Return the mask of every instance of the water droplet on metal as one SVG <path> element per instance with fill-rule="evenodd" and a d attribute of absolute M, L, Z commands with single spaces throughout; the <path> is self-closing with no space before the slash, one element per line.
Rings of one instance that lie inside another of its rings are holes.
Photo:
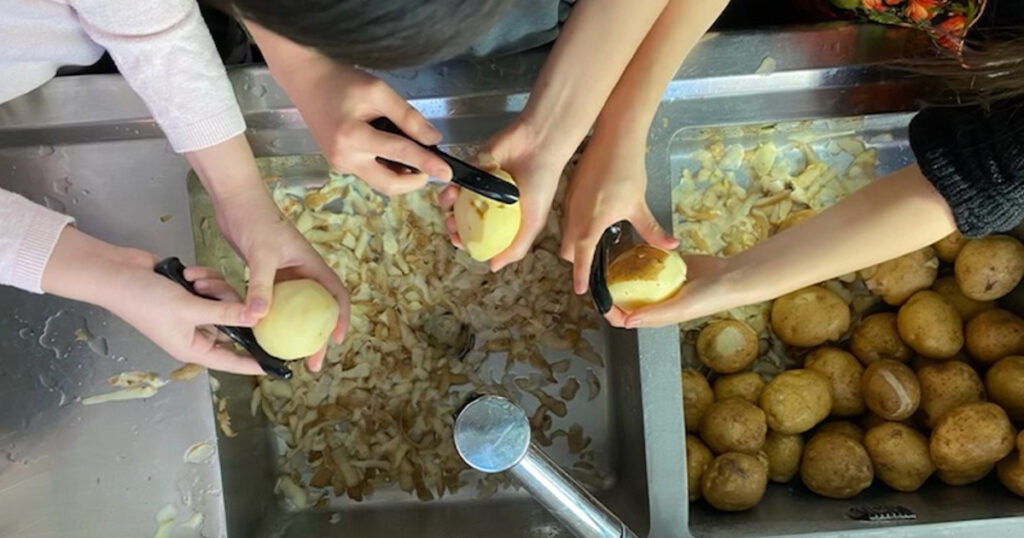
<path fill-rule="evenodd" d="M 66 213 L 66 207 L 64 203 L 51 197 L 47 195 L 43 196 L 44 205 L 48 208 L 55 211 L 62 213 Z"/>

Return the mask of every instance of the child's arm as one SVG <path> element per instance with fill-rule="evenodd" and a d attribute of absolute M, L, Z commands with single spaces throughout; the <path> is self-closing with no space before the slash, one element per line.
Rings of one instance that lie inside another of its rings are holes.
<path fill-rule="evenodd" d="M 645 240 L 658 247 L 668 249 L 675 247 L 675 240 L 663 231 L 648 210 L 645 200 L 646 177 L 644 157 L 646 152 L 647 133 L 664 91 L 682 62 L 727 4 L 729 0 L 670 0 L 632 59 L 605 105 L 594 127 L 594 132 L 571 183 L 566 230 L 563 234 L 562 257 L 574 262 L 574 289 L 578 294 L 586 291 L 591 262 L 596 245 L 604 230 L 616 221 L 629 220 Z"/>

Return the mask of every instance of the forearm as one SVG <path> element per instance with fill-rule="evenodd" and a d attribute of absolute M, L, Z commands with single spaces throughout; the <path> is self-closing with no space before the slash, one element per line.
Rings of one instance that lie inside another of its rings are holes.
<path fill-rule="evenodd" d="M 868 267 L 930 245 L 954 231 L 956 227 L 949 205 L 921 173 L 915 164 L 876 181 L 854 193 L 809 221 L 789 229 L 729 259 L 723 280 L 724 287 L 731 288 L 749 304 L 771 299 L 794 290 Z"/>
<path fill-rule="evenodd" d="M 201 150 L 185 153 L 186 157 L 213 201 L 215 205 L 242 194 L 248 194 L 261 191 L 265 189 L 252 152 L 244 135 L 238 135 L 219 144 Z"/>
<path fill-rule="evenodd" d="M 523 121 L 536 132 L 538 142 L 570 154 L 588 132 L 629 62 L 666 4 L 666 0 L 645 0 L 638 2 L 626 2 L 619 0 L 588 0 L 576 4 L 538 77 L 522 115 Z"/>
<path fill-rule="evenodd" d="M 728 0 L 670 0 L 645 38 L 609 97 L 598 119 L 595 131 L 610 130 L 620 134 L 634 134 L 645 137 L 665 89 L 687 56 L 728 4 Z"/>
<path fill-rule="evenodd" d="M 108 307 L 120 290 L 118 281 L 126 266 L 153 266 L 153 257 L 144 251 L 119 247 L 92 237 L 68 225 L 63 229 L 42 274 L 41 288 L 44 292 L 66 298 Z"/>

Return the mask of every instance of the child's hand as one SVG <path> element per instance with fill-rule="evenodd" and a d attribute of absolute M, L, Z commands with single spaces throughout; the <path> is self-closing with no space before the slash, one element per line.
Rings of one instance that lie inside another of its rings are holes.
<path fill-rule="evenodd" d="M 639 309 L 627 314 L 615 307 L 605 316 L 612 325 L 631 329 L 645 327 L 662 327 L 710 315 L 752 302 L 743 294 L 741 287 L 730 284 L 729 277 L 728 259 L 709 256 L 688 256 L 683 258 L 687 265 L 687 279 L 681 290 L 673 297 L 663 303 Z"/>
<path fill-rule="evenodd" d="M 606 228 L 619 221 L 628 220 L 644 240 L 656 247 L 667 250 L 676 248 L 679 244 L 672 236 L 664 231 L 652 215 L 645 202 L 646 175 L 644 155 L 645 139 L 630 140 L 596 134 L 588 143 L 569 185 L 562 237 L 561 256 L 574 264 L 573 286 L 576 293 L 585 293 L 588 288 L 589 275 L 596 246 Z"/>

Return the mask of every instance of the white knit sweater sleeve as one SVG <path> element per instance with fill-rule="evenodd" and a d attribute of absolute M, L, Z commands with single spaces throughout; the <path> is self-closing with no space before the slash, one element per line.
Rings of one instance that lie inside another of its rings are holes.
<path fill-rule="evenodd" d="M 89 36 L 108 51 L 124 77 L 145 102 L 175 150 L 180 153 L 202 149 L 226 140 L 244 131 L 245 125 L 232 88 L 213 42 L 202 18 L 196 0 L 68 0 Z"/>

